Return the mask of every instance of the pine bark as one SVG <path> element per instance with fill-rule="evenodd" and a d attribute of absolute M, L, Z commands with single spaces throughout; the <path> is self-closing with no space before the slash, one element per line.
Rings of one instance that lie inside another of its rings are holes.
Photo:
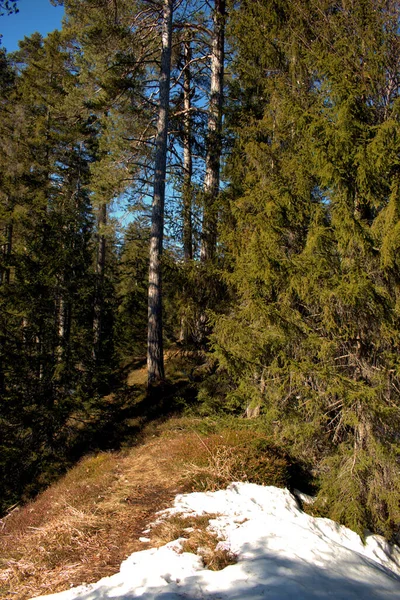
<path fill-rule="evenodd" d="M 214 24 L 211 55 L 211 74 L 208 131 L 204 187 L 204 204 L 201 251 L 200 257 L 202 262 L 212 260 L 215 255 L 217 235 L 217 216 L 215 201 L 219 192 L 220 172 L 220 163 L 222 151 L 222 118 L 223 96 L 225 24 L 226 4 L 225 0 L 215 0 L 213 19 Z"/>
<path fill-rule="evenodd" d="M 190 40 L 185 40 L 183 43 L 184 79 L 183 84 L 183 106 L 184 110 L 183 129 L 183 136 L 182 140 L 183 146 L 183 238 L 184 263 L 189 263 L 193 258 L 193 240 L 192 217 L 192 195 L 193 191 L 192 186 L 193 167 L 192 148 L 192 123 L 191 108 L 192 80 L 190 64 L 192 57 L 192 51 Z M 179 337 L 179 341 L 185 344 L 189 341 L 190 333 L 186 315 L 181 316 L 181 328 Z M 183 296 L 185 296 L 186 290 L 184 285 L 183 292 Z"/>
<path fill-rule="evenodd" d="M 13 228 L 13 224 L 11 223 L 6 224 L 4 229 L 5 241 L 2 250 L 4 262 L 4 268 L 0 270 L 0 285 L 8 285 L 10 282 L 10 265 L 12 250 Z M 6 343 L 7 328 L 5 325 L 4 317 L 0 324 L 0 394 L 4 393 L 5 377 L 3 367 L 3 360 L 4 350 Z"/>
<path fill-rule="evenodd" d="M 13 227 L 11 222 L 4 227 L 5 241 L 2 250 L 4 262 L 4 268 L 0 270 L 0 285 L 6 284 L 6 285 L 10 283 L 10 261 L 12 249 L 12 241 Z M 5 350 L 4 349 L 6 345 L 6 336 L 7 328 L 5 325 L 4 315 L 0 322 L 0 394 L 4 394 L 5 378 L 3 366 L 3 358 Z"/>
<path fill-rule="evenodd" d="M 183 196 L 183 237 L 184 257 L 185 263 L 193 258 L 192 209 L 192 179 L 193 171 L 192 148 L 192 128 L 191 105 L 191 91 L 192 93 L 190 62 L 192 58 L 192 51 L 190 41 L 185 41 L 183 45 L 184 59 L 185 68 L 183 89 L 184 99 L 184 125 L 183 148 L 183 157 L 184 161 L 183 165 L 184 171 Z"/>
<path fill-rule="evenodd" d="M 154 190 L 152 208 L 152 218 L 150 248 L 149 282 L 148 305 L 148 348 L 147 355 L 148 385 L 151 386 L 164 380 L 163 336 L 162 317 L 162 280 L 161 265 L 163 245 L 166 166 L 170 88 L 172 28 L 173 0 L 163 0 L 162 41 L 161 68 L 159 82 L 159 107 L 156 144 L 155 161 Z"/>

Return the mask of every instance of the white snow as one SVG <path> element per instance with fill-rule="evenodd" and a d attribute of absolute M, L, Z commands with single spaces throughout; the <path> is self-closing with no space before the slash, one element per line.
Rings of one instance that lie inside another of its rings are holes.
<path fill-rule="evenodd" d="M 177 496 L 173 508 L 163 513 L 212 514 L 221 515 L 210 521 L 210 525 L 218 534 L 222 545 L 237 555 L 238 562 L 215 573 L 203 568 L 201 557 L 182 551 L 179 539 L 158 549 L 147 549 L 133 554 L 122 563 L 119 573 L 93 584 L 71 589 L 57 594 L 39 597 L 48 600 L 103 600 L 108 599 L 131 600 L 135 598 L 167 600 L 246 600 L 305 600 L 316 599 L 355 600 L 400 599 L 400 549 L 389 544 L 379 536 L 368 536 L 365 546 L 357 534 L 328 519 L 314 518 L 301 511 L 294 496 L 287 490 L 244 483 L 233 483 L 227 489 L 211 493 L 196 493 Z"/>

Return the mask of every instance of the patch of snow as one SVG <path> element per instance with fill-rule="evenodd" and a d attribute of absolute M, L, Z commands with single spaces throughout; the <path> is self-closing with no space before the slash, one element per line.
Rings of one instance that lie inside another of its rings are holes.
<path fill-rule="evenodd" d="M 224 491 L 188 494 L 176 496 L 174 507 L 160 514 L 184 513 L 192 515 L 219 514 L 217 518 L 211 520 L 210 525 L 220 539 L 219 546 L 237 555 L 238 562 L 218 572 L 205 570 L 199 556 L 182 551 L 181 539 L 157 549 L 147 549 L 133 554 L 122 563 L 119 573 L 95 583 L 47 596 L 40 596 L 41 600 L 132 600 L 137 597 L 146 600 L 246 600 L 304 600 L 321 599 L 344 600 L 400 600 L 400 549 L 389 544 L 379 536 L 368 535 L 365 546 L 357 534 L 331 520 L 311 517 L 300 510 L 295 497 L 287 490 L 244 483 L 233 483 Z"/>
<path fill-rule="evenodd" d="M 300 491 L 294 488 L 293 492 L 294 496 L 300 500 L 303 504 L 306 504 L 311 505 L 315 503 L 316 498 L 312 496 Z"/>

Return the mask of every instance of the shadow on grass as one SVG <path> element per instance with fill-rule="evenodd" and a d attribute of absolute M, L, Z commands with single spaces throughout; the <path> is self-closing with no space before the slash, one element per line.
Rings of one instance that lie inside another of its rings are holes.
<path fill-rule="evenodd" d="M 146 426 L 152 423 L 159 424 L 174 416 L 178 416 L 197 402 L 197 384 L 187 380 L 168 381 L 167 383 L 147 390 L 145 386 L 136 386 L 121 385 L 112 395 L 100 399 L 93 405 L 93 419 L 75 431 L 68 445 L 67 464 L 71 466 L 88 453 L 103 451 L 117 451 L 130 448 L 144 441 Z M 317 492 L 317 485 L 308 465 L 302 463 L 284 449 L 276 445 L 267 437 L 261 444 L 259 440 L 250 453 L 248 466 L 249 473 L 253 473 L 252 463 L 263 465 L 262 459 L 270 456 L 276 466 L 285 463 L 283 480 L 277 485 L 300 490 L 305 493 L 313 495 Z M 265 480 L 260 473 L 261 481 L 254 481 L 262 484 Z M 271 477 L 267 477 L 270 486 Z M 136 367 L 141 368 L 139 363 Z"/>
<path fill-rule="evenodd" d="M 152 422 L 161 422 L 173 416 L 179 415 L 184 409 L 195 401 L 197 396 L 197 389 L 195 385 L 184 380 L 166 382 L 162 385 L 147 390 L 145 385 L 131 385 L 121 384 L 112 394 L 92 401 L 86 410 L 87 418 L 81 420 L 77 427 L 70 431 L 66 459 L 70 466 L 87 453 L 102 451 L 116 451 L 133 446 L 142 441 L 144 427 Z M 140 368 L 140 364 L 136 364 L 135 368 Z"/>
<path fill-rule="evenodd" d="M 158 424 L 174 416 L 179 416 L 186 409 L 197 403 L 198 383 L 207 373 L 193 375 L 197 365 L 202 365 L 199 357 L 186 358 L 186 364 L 180 364 L 178 359 L 170 367 L 170 379 L 161 385 L 146 389 L 145 359 L 137 359 L 122 368 L 110 394 L 93 396 L 89 401 L 83 402 L 80 408 L 75 408 L 65 424 L 42 454 L 38 453 L 31 470 L 21 475 L 18 489 L 15 485 L 15 481 L 6 483 L 8 488 L 14 484 L 12 499 L 27 501 L 55 481 L 86 455 L 104 451 L 119 451 L 131 448 L 143 442 L 148 432 L 148 424 Z M 253 457 L 276 454 L 275 458 L 287 464 L 287 479 L 281 483 L 292 489 L 297 488 L 304 492 L 313 494 L 315 490 L 314 483 L 309 470 L 289 455 L 281 448 L 275 447 L 267 438 L 265 448 L 257 446 L 257 453 Z M 219 425 L 216 419 L 217 434 Z"/>
<path fill-rule="evenodd" d="M 127 386 L 127 375 L 132 372 L 136 378 L 137 373 L 142 381 L 145 361 L 137 360 L 122 369 L 109 388 L 104 394 L 91 395 L 89 399 L 71 397 L 72 411 L 68 411 L 64 423 L 62 415 L 58 423 L 56 417 L 52 420 L 50 429 L 47 422 L 33 429 L 31 436 L 24 441 L 24 446 L 14 452 L 15 459 L 5 464 L 0 463 L 0 517 L 6 514 L 17 505 L 27 502 L 57 480 L 86 455 L 102 451 L 117 451 L 134 446 L 144 440 L 144 429 L 149 423 L 162 421 L 173 415 L 179 415 L 183 409 L 195 400 L 198 390 L 189 380 L 182 377 L 182 373 L 174 373 L 173 377 L 162 386 L 147 391 L 145 384 L 139 383 Z"/>

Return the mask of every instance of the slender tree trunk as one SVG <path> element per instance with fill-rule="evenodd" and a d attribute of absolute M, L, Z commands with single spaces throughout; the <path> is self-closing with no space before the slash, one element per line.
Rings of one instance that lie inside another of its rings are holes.
<path fill-rule="evenodd" d="M 3 246 L 4 269 L 0 271 L 0 285 L 6 284 L 7 286 L 10 282 L 10 263 L 12 251 L 13 227 L 12 221 L 5 225 L 4 234 L 5 232 L 5 242 Z M 2 326 L 5 321 L 4 316 L 1 322 L 0 339 L 0 394 L 4 393 L 5 382 L 5 378 L 3 366 L 3 360 L 4 350 L 6 343 L 7 328 Z"/>
<path fill-rule="evenodd" d="M 219 191 L 220 175 L 220 163 L 222 151 L 222 138 L 221 134 L 222 124 L 223 91 L 224 61 L 225 19 L 226 4 L 225 0 L 215 0 L 213 20 L 214 26 L 211 55 L 211 72 L 210 95 L 207 145 L 206 154 L 206 168 L 204 186 L 204 205 L 201 248 L 200 257 L 202 262 L 213 259 L 216 249 L 217 227 L 217 215 L 215 203 Z"/>
<path fill-rule="evenodd" d="M 98 362 L 101 354 L 102 336 L 103 299 L 103 288 L 106 260 L 106 238 L 104 232 L 104 228 L 107 222 L 107 207 L 105 202 L 99 207 L 98 222 L 98 243 L 96 265 L 96 279 L 94 304 L 93 327 L 93 358 L 95 362 Z"/>
<path fill-rule="evenodd" d="M 147 354 L 148 384 L 150 386 L 162 381 L 164 377 L 162 311 L 162 286 L 161 263 L 163 244 L 164 214 L 167 143 L 170 88 L 172 29 L 173 0 L 163 0 L 162 41 L 161 69 L 159 83 L 159 107 L 155 159 L 154 192 L 152 210 L 152 217 L 150 250 L 148 309 L 148 350 Z"/>
<path fill-rule="evenodd" d="M 55 318 L 56 340 L 56 349 L 55 353 L 57 362 L 60 364 L 63 359 L 64 345 L 65 323 L 65 305 L 63 296 L 61 290 L 58 290 L 58 297 L 56 298 L 55 307 L 56 314 Z"/>
<path fill-rule="evenodd" d="M 42 381 L 44 375 L 43 352 L 42 331 L 42 327 L 40 327 L 39 332 L 39 333 L 35 338 L 36 349 L 37 363 L 37 371 L 36 369 L 37 376 L 40 381 Z"/>
<path fill-rule="evenodd" d="M 57 317 L 57 322 L 56 326 L 57 332 L 57 347 L 56 351 L 57 361 L 59 364 L 63 362 L 66 363 L 68 359 L 67 350 L 69 344 L 70 328 L 70 323 L 71 307 L 69 302 L 65 298 L 65 291 L 61 285 L 60 288 L 56 305 Z"/>
<path fill-rule="evenodd" d="M 183 237 L 184 257 L 185 263 L 193 258 L 192 225 L 192 177 L 193 173 L 192 150 L 192 128 L 191 105 L 191 77 L 190 62 L 192 58 L 192 53 L 190 41 L 184 41 L 184 64 L 186 65 L 184 71 L 184 84 L 183 88 L 184 96 L 184 109 L 185 113 L 184 122 L 184 133 L 183 140 L 184 162 L 183 166 L 184 170 L 183 197 Z"/>
<path fill-rule="evenodd" d="M 0 395 L 4 395 L 5 385 L 5 380 L 3 362 L 3 357 L 5 353 L 5 340 L 2 331 L 0 331 Z"/>
<path fill-rule="evenodd" d="M 3 271 L 0 271 L 0 284 L 10 284 L 10 262 L 12 251 L 13 228 L 13 224 L 11 223 L 6 224 L 4 229 L 5 237 L 5 242 L 2 249 L 4 264 L 5 265 Z"/>
<path fill-rule="evenodd" d="M 184 112 L 183 149 L 183 239 L 184 261 L 187 264 L 193 257 L 192 207 L 192 179 L 193 171 L 192 148 L 192 128 L 191 105 L 191 97 L 192 87 L 190 62 L 192 58 L 192 51 L 190 41 L 186 40 L 183 44 L 184 76 L 183 88 Z M 190 334 L 187 317 L 184 313 L 181 318 L 181 327 L 179 339 L 184 344 L 189 341 Z M 184 286 L 183 293 L 183 298 L 187 294 Z"/>

